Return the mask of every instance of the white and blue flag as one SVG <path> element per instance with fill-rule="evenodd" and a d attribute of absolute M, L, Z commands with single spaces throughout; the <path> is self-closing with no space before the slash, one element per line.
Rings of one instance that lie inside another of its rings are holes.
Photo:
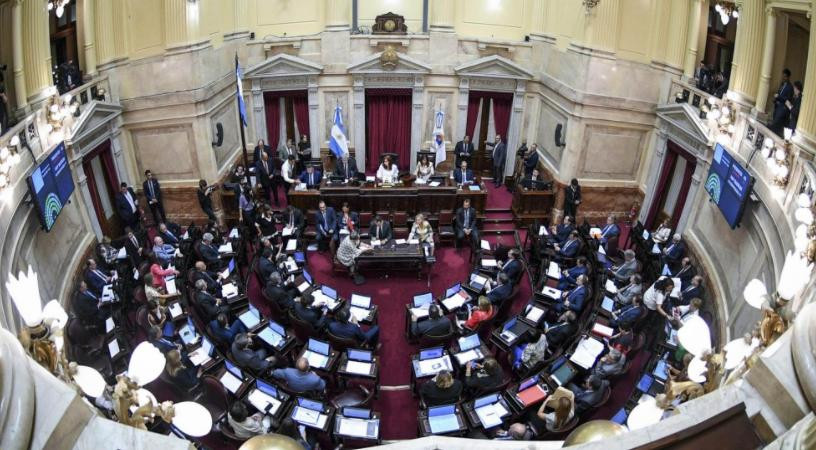
<path fill-rule="evenodd" d="M 338 158 L 342 158 L 349 155 L 348 145 L 345 128 L 344 128 L 341 114 L 342 108 L 337 104 L 334 114 L 333 127 L 332 125 L 329 141 L 329 147 L 333 154 Z"/>
<path fill-rule="evenodd" d="M 236 94 L 238 100 L 239 114 L 244 127 L 248 126 L 247 122 L 245 102 L 244 103 L 242 84 L 242 71 L 240 67 L 237 54 L 236 53 L 235 60 L 235 65 L 237 84 L 237 90 Z"/>
<path fill-rule="evenodd" d="M 446 160 L 446 150 L 443 127 L 445 113 L 440 109 L 435 113 L 434 122 L 434 127 L 432 134 L 431 151 L 435 152 L 436 157 L 435 164 L 438 165 Z"/>

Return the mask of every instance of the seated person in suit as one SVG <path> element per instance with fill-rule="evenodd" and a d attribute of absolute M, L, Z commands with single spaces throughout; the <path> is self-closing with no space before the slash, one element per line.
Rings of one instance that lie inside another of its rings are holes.
<path fill-rule="evenodd" d="M 599 240 L 604 247 L 608 241 L 616 239 L 620 234 L 620 230 L 618 226 L 615 222 L 615 217 L 611 215 L 607 217 L 605 226 L 602 228 L 601 233 Z"/>
<path fill-rule="evenodd" d="M 353 231 L 359 230 L 359 217 L 358 213 L 351 211 L 348 202 L 343 202 L 340 213 L 339 213 L 336 221 L 339 235 L 347 235 Z"/>
<path fill-rule="evenodd" d="M 688 305 L 683 305 L 672 308 L 672 316 L 670 320 L 671 325 L 676 329 L 678 329 L 687 321 L 692 317 L 698 315 L 703 303 L 703 301 L 699 298 L 695 298 L 690 301 Z"/>
<path fill-rule="evenodd" d="M 652 235 L 652 241 L 657 244 L 661 245 L 667 242 L 671 236 L 671 230 L 670 219 L 668 218 L 662 222 L 657 229 Z"/>
<path fill-rule="evenodd" d="M 570 216 L 564 216 L 562 223 L 556 226 L 554 224 L 551 228 L 551 232 L 549 237 L 552 242 L 558 244 L 566 242 L 569 238 L 571 234 L 575 229 Z"/>
<path fill-rule="evenodd" d="M 580 247 L 579 235 L 577 230 L 573 230 L 570 234 L 568 239 L 562 244 L 555 244 L 554 247 L 557 253 L 557 257 L 568 258 L 573 258 L 577 253 Z"/>
<path fill-rule="evenodd" d="M 593 368 L 592 375 L 596 376 L 603 379 L 611 377 L 623 373 L 626 361 L 626 356 L 620 351 L 612 347 L 609 352 L 600 359 Z"/>
<path fill-rule="evenodd" d="M 416 176 L 417 180 L 427 184 L 434 173 L 434 166 L 430 162 L 427 155 L 422 155 L 417 163 L 414 175 Z"/>
<path fill-rule="evenodd" d="M 220 255 L 218 249 L 213 243 L 214 237 L 212 233 L 207 232 L 203 234 L 201 242 L 198 247 L 199 252 L 202 258 L 209 267 L 220 267 L 221 262 L 220 259 Z"/>
<path fill-rule="evenodd" d="M 577 314 L 581 314 L 587 294 L 587 289 L 585 285 L 587 281 L 587 275 L 580 275 L 576 280 L 576 287 L 562 294 L 562 302 L 557 303 L 553 306 L 553 310 L 560 314 L 568 309 L 573 311 Z"/>
<path fill-rule="evenodd" d="M 560 348 L 567 340 L 572 338 L 578 330 L 578 327 L 576 323 L 577 317 L 574 311 L 568 310 L 559 317 L 554 325 L 548 327 L 545 332 L 547 337 L 549 346 L 552 348 Z"/>
<path fill-rule="evenodd" d="M 369 329 L 364 331 L 355 317 L 351 315 L 348 309 L 344 308 L 337 311 L 333 320 L 329 322 L 328 327 L 329 333 L 334 336 L 345 339 L 354 339 L 358 344 L 375 346 L 377 344 L 380 328 L 376 325 L 369 327 Z"/>
<path fill-rule="evenodd" d="M 463 202 L 463 206 L 456 211 L 456 218 L 455 222 L 456 232 L 456 237 L 457 241 L 461 241 L 467 237 L 473 250 L 480 248 L 480 240 L 479 231 L 477 227 L 477 213 L 475 209 L 470 206 L 470 199 L 466 198 Z"/>
<path fill-rule="evenodd" d="M 208 325 L 211 335 L 226 344 L 231 345 L 238 334 L 247 332 L 245 325 L 239 320 L 234 320 L 232 324 L 229 323 L 227 315 L 223 313 L 219 313 L 216 319 L 210 321 Z"/>
<path fill-rule="evenodd" d="M 152 344 L 163 353 L 165 354 L 172 350 L 180 350 L 181 346 L 172 341 L 164 336 L 162 328 L 158 326 L 152 326 L 148 332 L 148 341 Z"/>
<path fill-rule="evenodd" d="M 371 249 L 369 245 L 365 244 L 361 244 L 360 238 L 358 232 L 354 231 L 340 242 L 341 243 L 337 250 L 336 257 L 340 264 L 348 268 L 351 275 L 356 276 L 356 258 L 361 254 Z"/>
<path fill-rule="evenodd" d="M 642 279 L 640 274 L 635 273 L 629 277 L 629 283 L 623 287 L 619 288 L 617 293 L 614 298 L 615 302 L 625 305 L 631 303 L 634 296 L 643 293 Z"/>
<path fill-rule="evenodd" d="M 234 359 L 239 366 L 248 368 L 258 373 L 265 372 L 274 366 L 276 360 L 274 356 L 268 356 L 267 352 L 263 347 L 256 350 L 252 349 L 253 340 L 248 333 L 240 333 L 235 338 L 230 348 Z"/>
<path fill-rule="evenodd" d="M 213 294 L 220 294 L 221 290 L 221 281 L 222 279 L 220 275 L 213 272 L 208 271 L 205 261 L 197 261 L 195 264 L 195 268 L 192 277 L 193 285 L 199 280 L 204 280 L 207 285 L 207 291 Z"/>
<path fill-rule="evenodd" d="M 462 160 L 460 164 L 460 168 L 453 171 L 452 177 L 458 185 L 470 184 L 475 182 L 472 170 L 468 169 L 468 165 L 467 161 Z"/>
<path fill-rule="evenodd" d="M 612 319 L 609 323 L 609 327 L 616 328 L 625 325 L 632 326 L 641 316 L 645 308 L 642 303 L 642 297 L 640 294 L 636 294 L 631 297 L 631 303 L 623 306 L 611 312 Z"/>
<path fill-rule="evenodd" d="M 575 411 L 574 394 L 570 391 L 560 387 L 557 392 L 565 391 L 568 395 L 553 395 L 543 402 L 537 412 L 537 417 L 544 421 L 546 431 L 553 432 L 562 429 L 574 416 Z"/>
<path fill-rule="evenodd" d="M 512 248 L 508 252 L 507 256 L 508 258 L 506 262 L 502 261 L 498 261 L 498 265 L 500 268 L 500 273 L 506 274 L 511 285 L 516 281 L 520 279 L 523 269 L 523 264 L 520 259 L 521 255 L 520 251 L 516 248 Z"/>
<path fill-rule="evenodd" d="M 268 280 L 271 274 L 277 270 L 274 260 L 275 256 L 275 251 L 271 248 L 265 248 L 262 252 L 261 257 L 258 261 L 258 270 L 260 274 L 262 280 Z"/>
<path fill-rule="evenodd" d="M 160 223 L 157 232 L 158 236 L 162 238 L 165 243 L 173 246 L 178 247 L 181 241 L 182 237 L 178 225 L 170 224 L 175 226 L 168 227 L 168 225 L 164 223 Z"/>
<path fill-rule="evenodd" d="M 496 311 L 489 299 L 485 296 L 480 296 L 478 299 L 478 303 L 477 307 L 470 311 L 469 317 L 463 326 L 469 330 L 474 330 L 483 322 L 492 319 Z"/>
<path fill-rule="evenodd" d="M 534 169 L 529 173 L 525 173 L 523 177 L 521 178 L 519 183 L 524 190 L 539 190 L 543 188 L 542 178 L 541 177 L 538 169 Z"/>
<path fill-rule="evenodd" d="M 481 364 L 476 361 L 471 361 L 466 364 L 465 377 L 464 379 L 466 387 L 473 391 L 488 391 L 497 388 L 503 383 L 504 379 L 503 372 L 496 359 L 488 356 Z"/>
<path fill-rule="evenodd" d="M 441 370 L 432 380 L 425 383 L 420 387 L 420 397 L 427 407 L 453 403 L 459 400 L 463 390 L 463 385 L 460 381 L 453 378 L 450 371 L 446 370 Z"/>
<path fill-rule="evenodd" d="M 296 302 L 294 305 L 294 314 L 299 319 L 310 324 L 314 329 L 319 330 L 323 328 L 327 322 L 326 310 L 314 306 L 314 297 L 309 293 L 301 295 L 300 302 Z"/>
<path fill-rule="evenodd" d="M 174 256 L 176 248 L 171 245 L 165 244 L 163 240 L 159 235 L 154 238 L 153 252 L 162 264 L 167 264 L 171 262 Z"/>
<path fill-rule="evenodd" d="M 687 286 L 681 290 L 679 302 L 675 300 L 675 304 L 684 305 L 688 305 L 692 299 L 702 297 L 703 291 L 703 277 L 699 275 L 695 275 L 691 280 L 688 286 Z"/>
<path fill-rule="evenodd" d="M 673 237 L 672 242 L 663 249 L 662 254 L 663 262 L 671 268 L 680 263 L 681 260 L 685 253 L 685 245 L 682 241 L 681 235 L 677 232 Z"/>
<path fill-rule="evenodd" d="M 588 270 L 586 257 L 581 256 L 576 259 L 576 265 L 573 267 L 562 271 L 562 273 L 558 283 L 558 289 L 563 291 L 568 289 L 576 284 L 578 276 L 587 274 Z"/>
<path fill-rule="evenodd" d="M 295 297 L 291 291 L 287 290 L 283 284 L 281 275 L 277 272 L 273 272 L 269 277 L 263 291 L 263 294 L 267 300 L 275 303 L 280 309 L 284 311 L 288 310 L 294 306 L 294 299 Z"/>
<path fill-rule="evenodd" d="M 249 414 L 246 407 L 242 401 L 235 401 L 230 408 L 227 417 L 228 423 L 236 437 L 243 439 L 248 439 L 258 435 L 266 434 L 269 430 L 269 426 L 264 423 L 264 414 L 260 412 L 250 415 Z"/>
<path fill-rule="evenodd" d="M 167 372 L 170 382 L 186 391 L 196 388 L 199 384 L 199 378 L 200 372 L 199 368 L 188 361 L 183 361 L 180 350 L 174 348 L 166 353 L 166 358 L 165 371 Z"/>
<path fill-rule="evenodd" d="M 680 266 L 675 270 L 671 272 L 671 278 L 680 278 L 681 282 L 681 287 L 685 289 L 690 283 L 692 279 L 696 274 L 696 270 L 692 264 L 689 257 L 683 257 L 681 261 Z"/>
<path fill-rule="evenodd" d="M 373 223 L 369 229 L 369 236 L 371 240 L 378 240 L 384 243 L 390 241 L 393 237 L 392 229 L 388 221 L 384 220 L 382 216 L 376 215 L 374 218 Z"/>
<path fill-rule="evenodd" d="M 548 346 L 548 342 L 546 334 L 541 333 L 538 329 L 534 329 L 529 334 L 527 342 L 512 346 L 513 364 L 513 369 L 519 369 L 523 363 L 529 368 L 534 366 L 540 361 L 545 360 Z"/>
<path fill-rule="evenodd" d="M 503 272 L 499 272 L 494 283 L 488 279 L 488 285 L 487 298 L 494 306 L 498 306 L 505 300 L 511 296 L 513 287 L 507 275 Z"/>
<path fill-rule="evenodd" d="M 450 319 L 442 314 L 440 307 L 433 303 L 429 308 L 429 315 L 427 319 L 419 321 L 413 313 L 411 315 L 411 335 L 416 338 L 424 336 L 443 336 L 449 334 L 452 329 L 452 325 Z"/>
<path fill-rule="evenodd" d="M 419 244 L 425 247 L 429 256 L 434 256 L 434 247 L 433 231 L 430 223 L 426 220 L 424 214 L 416 214 L 415 221 L 409 234 L 409 240 L 417 240 Z"/>
<path fill-rule="evenodd" d="M 273 377 L 286 383 L 287 387 L 296 392 L 319 391 L 323 391 L 326 386 L 326 382 L 318 375 L 314 372 L 310 370 L 309 362 L 306 358 L 302 357 L 296 361 L 294 368 L 286 368 L 276 369 L 271 372 Z"/>
<path fill-rule="evenodd" d="M 357 178 L 358 171 L 355 158 L 350 158 L 348 154 L 344 154 L 342 158 L 337 159 L 335 166 L 334 175 L 342 177 L 347 181 Z"/>
<path fill-rule="evenodd" d="M 319 246 L 326 244 L 328 239 L 337 240 L 337 235 L 336 231 L 337 227 L 336 222 L 336 215 L 334 209 L 326 206 L 325 202 L 322 199 L 319 203 L 319 210 L 315 213 L 316 239 Z"/>
<path fill-rule="evenodd" d="M 195 298 L 200 311 L 207 317 L 201 318 L 207 321 L 210 321 L 216 318 L 220 313 L 229 313 L 229 307 L 219 298 L 208 292 L 207 291 L 207 283 L 203 280 L 199 280 L 195 282 L 196 294 Z"/>
<path fill-rule="evenodd" d="M 580 415 L 599 405 L 603 399 L 604 394 L 609 385 L 609 381 L 594 375 L 590 375 L 587 379 L 583 387 L 579 387 L 572 384 L 569 385 L 570 390 L 575 394 L 576 414 Z"/>
<path fill-rule="evenodd" d="M 292 229 L 295 238 L 299 238 L 305 226 L 305 219 L 303 213 L 297 208 L 291 205 L 288 205 L 283 212 L 282 221 L 285 229 Z"/>
<path fill-rule="evenodd" d="M 301 173 L 299 178 L 300 182 L 306 184 L 308 189 L 319 189 L 322 178 L 322 173 L 314 168 L 315 167 L 310 165 L 306 167 L 305 172 Z"/>
<path fill-rule="evenodd" d="M 90 291 L 85 281 L 80 281 L 77 292 L 74 299 L 73 306 L 74 312 L 84 324 L 95 328 L 100 326 L 105 319 L 103 312 L 99 309 L 100 303 L 99 297 Z"/>
<path fill-rule="evenodd" d="M 84 280 L 89 290 L 94 293 L 95 296 L 100 297 L 104 286 L 112 282 L 113 280 L 111 275 L 100 269 L 97 265 L 95 260 L 91 258 L 87 260 L 84 276 Z"/>
<path fill-rule="evenodd" d="M 389 184 L 394 183 L 398 180 L 399 176 L 399 171 L 397 165 L 393 163 L 390 156 L 385 156 L 382 162 L 378 168 L 376 174 L 376 179 L 380 180 L 382 183 Z"/>
<path fill-rule="evenodd" d="M 533 143 L 530 148 L 528 152 L 524 156 L 524 162 L 523 160 L 524 168 L 524 174 L 527 175 L 531 174 L 536 168 L 538 164 L 539 160 L 538 148 L 537 144 Z"/>
<path fill-rule="evenodd" d="M 614 283 L 618 286 L 624 285 L 635 272 L 637 269 L 638 262 L 634 251 L 630 249 L 624 250 L 624 262 L 619 266 L 612 266 L 607 272 L 608 276 L 613 279 Z"/>

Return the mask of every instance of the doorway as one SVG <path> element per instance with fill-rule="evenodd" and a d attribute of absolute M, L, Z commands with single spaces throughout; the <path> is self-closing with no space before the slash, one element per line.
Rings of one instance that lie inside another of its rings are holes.
<path fill-rule="evenodd" d="M 115 206 L 115 196 L 119 182 L 111 151 L 111 143 L 109 139 L 84 156 L 82 164 L 95 214 L 96 219 L 104 236 L 113 238 L 123 235 L 122 225 L 116 213 Z"/>
<path fill-rule="evenodd" d="M 645 222 L 646 229 L 652 229 L 668 217 L 671 229 L 676 229 L 685 206 L 691 184 L 693 174 L 696 167 L 696 158 L 672 141 L 668 141 L 659 179 L 655 188 L 655 195 Z"/>
<path fill-rule="evenodd" d="M 470 91 L 469 93 L 466 128 L 466 135 L 470 136 L 477 150 L 472 160 L 473 171 L 483 176 L 492 176 L 492 148 L 485 145 L 486 141 L 493 142 L 496 135 L 502 136 L 503 141 L 507 144 L 507 134 L 513 97 L 512 93 L 477 91 Z"/>

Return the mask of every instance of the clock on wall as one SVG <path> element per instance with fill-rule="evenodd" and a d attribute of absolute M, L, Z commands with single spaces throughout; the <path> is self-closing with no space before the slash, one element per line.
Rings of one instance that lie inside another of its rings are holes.
<path fill-rule="evenodd" d="M 407 27 L 403 16 L 388 12 L 388 13 L 380 15 L 375 18 L 375 23 L 372 28 L 372 32 L 375 34 L 407 34 Z"/>

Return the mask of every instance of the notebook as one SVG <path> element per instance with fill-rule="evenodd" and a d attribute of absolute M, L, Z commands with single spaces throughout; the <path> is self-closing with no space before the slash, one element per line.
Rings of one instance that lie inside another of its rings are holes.
<path fill-rule="evenodd" d="M 516 395 L 517 400 L 525 407 L 539 402 L 546 398 L 548 394 L 547 390 L 535 382 L 534 384 L 524 389 L 519 391 Z"/>
<path fill-rule="evenodd" d="M 576 374 L 576 370 L 572 366 L 568 364 L 563 364 L 550 375 L 550 379 L 554 381 L 558 386 L 562 386 L 572 380 Z"/>
<path fill-rule="evenodd" d="M 550 298 L 556 300 L 560 299 L 562 295 L 562 291 L 548 286 L 544 286 L 542 290 L 542 294 L 545 296 Z"/>
<path fill-rule="evenodd" d="M 502 417 L 508 414 L 508 412 L 501 403 L 498 402 L 498 394 L 495 394 L 475 400 L 474 404 L 474 410 L 484 428 L 491 428 L 500 425 L 502 422 Z M 480 406 L 477 406 L 477 402 L 484 399 L 486 403 Z"/>
<path fill-rule="evenodd" d="M 571 361 L 581 367 L 588 370 L 594 365 L 597 358 L 606 346 L 600 341 L 596 339 L 588 337 L 586 337 L 581 340 L 570 358 Z"/>
<path fill-rule="evenodd" d="M 443 300 L 441 302 L 448 311 L 452 311 L 462 307 L 462 305 L 470 299 L 470 296 L 463 290 L 461 290 L 449 296 Z"/>
<path fill-rule="evenodd" d="M 611 337 L 614 331 L 612 328 L 605 325 L 599 323 L 595 323 L 592 328 L 592 333 L 598 336 L 607 338 Z"/>

